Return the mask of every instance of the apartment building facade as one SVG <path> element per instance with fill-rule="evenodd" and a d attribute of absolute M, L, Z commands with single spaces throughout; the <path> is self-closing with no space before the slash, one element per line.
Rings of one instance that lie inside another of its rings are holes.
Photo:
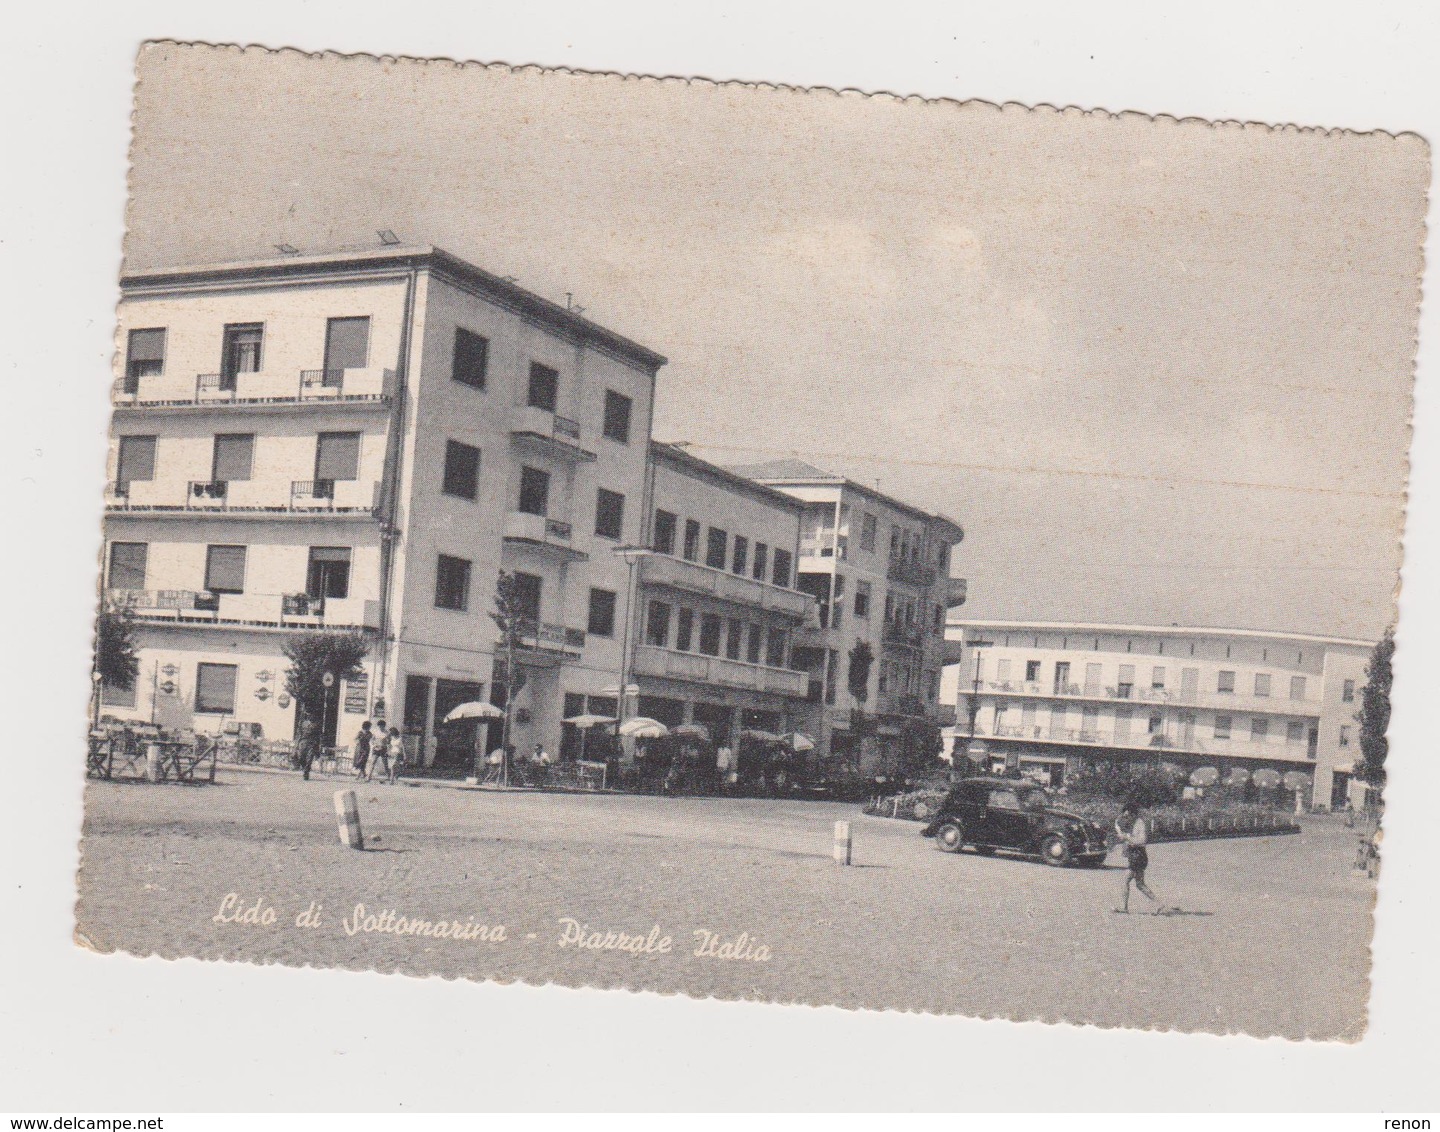
<path fill-rule="evenodd" d="M 951 577 L 952 551 L 965 535 L 959 524 L 798 460 L 782 460 L 730 469 L 802 503 L 797 588 L 816 599 L 816 623 L 796 632 L 791 665 L 809 673 L 805 730 L 815 736 L 825 751 L 852 764 L 863 774 L 885 771 L 899 751 L 907 725 L 921 719 L 942 725 L 951 722 L 951 708 L 940 699 L 943 667 L 958 658 L 958 647 L 946 640 L 947 612 L 966 601 L 966 579 Z M 865 681 L 851 681 L 850 669 L 861 641 L 868 644 L 872 660 Z"/>
<path fill-rule="evenodd" d="M 1209 765 L 1225 778 L 1234 769 L 1291 772 L 1313 806 L 1327 808 L 1345 801 L 1359 754 L 1357 713 L 1372 642 L 1298 634 L 1200 628 L 953 620 L 947 632 L 962 650 L 959 663 L 946 671 L 944 697 L 958 709 L 947 747 L 970 752 L 995 770 L 1013 769 L 1059 786 L 1069 772 L 1097 759 L 1173 765 L 1187 772 Z"/>
<path fill-rule="evenodd" d="M 638 559 L 636 644 L 630 668 L 638 693 L 638 712 L 673 727 L 685 723 L 703 724 L 716 744 L 733 744 L 742 729 L 784 734 L 802 727 L 809 675 L 791 668 L 794 635 L 815 620 L 814 599 L 794 587 L 803 505 L 791 497 L 719 468 L 669 444 L 652 443 L 648 553 Z"/>
<path fill-rule="evenodd" d="M 123 279 L 106 513 L 105 596 L 134 613 L 142 669 L 135 689 L 102 692 L 106 713 L 213 732 L 228 722 L 257 723 L 267 737 L 290 738 L 295 725 L 280 646 L 286 634 L 317 628 L 356 630 L 373 643 L 362 679 L 337 688 L 322 728 L 328 742 L 348 744 L 363 718 L 400 720 L 414 755 L 427 764 L 470 759 L 474 738 L 439 722 L 460 701 L 510 697 L 497 681 L 496 630 L 489 616 L 500 570 L 515 576 L 534 628 L 517 657 L 525 679 L 513 696 L 514 743 L 558 743 L 564 706 L 576 697 L 602 705 L 619 680 L 627 564 L 615 551 L 643 538 L 651 414 L 660 355 L 433 247 L 388 248 L 132 274 Z"/>

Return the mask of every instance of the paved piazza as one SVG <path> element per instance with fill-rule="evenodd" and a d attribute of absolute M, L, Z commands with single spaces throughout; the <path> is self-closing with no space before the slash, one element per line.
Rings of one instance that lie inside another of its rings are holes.
<path fill-rule="evenodd" d="M 1364 1031 L 1373 883 L 1350 875 L 1355 834 L 1330 817 L 1306 818 L 1302 835 L 1153 846 L 1150 878 L 1161 895 L 1185 911 L 1175 916 L 1116 915 L 1122 870 L 1059 870 L 1024 860 L 939 854 L 912 823 L 862 816 L 856 806 L 833 803 L 548 794 L 373 785 L 358 788 L 367 852 L 348 851 L 338 841 L 332 795 L 345 782 L 222 769 L 215 786 L 89 784 L 78 921 L 96 950 L 603 987 L 1053 1021 L 1354 1040 Z M 629 951 L 560 947 L 566 917 L 595 931 L 635 936 Z M 830 860 L 833 821 L 852 821 L 856 867 L 842 868 Z M 465 939 L 394 933 L 414 920 L 459 922 Z M 295 926 L 312 901 L 319 906 L 317 926 Z M 711 932 L 710 950 L 744 957 L 696 954 Z"/>

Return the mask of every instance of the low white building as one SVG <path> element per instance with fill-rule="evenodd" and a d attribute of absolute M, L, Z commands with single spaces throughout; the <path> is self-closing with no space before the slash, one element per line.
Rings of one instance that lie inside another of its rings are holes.
<path fill-rule="evenodd" d="M 1010 768 L 1060 785 L 1069 770 L 1100 759 L 1173 764 L 1187 771 L 1210 765 L 1223 775 L 1236 767 L 1252 772 L 1263 767 L 1303 775 L 1312 805 L 1325 809 L 1344 802 L 1359 755 L 1357 712 L 1372 642 L 1299 634 L 1208 628 L 963 620 L 950 620 L 947 635 L 962 646 L 960 662 L 946 670 L 944 699 L 956 707 L 957 723 L 950 733 L 950 749 L 970 752 L 997 770 Z"/>

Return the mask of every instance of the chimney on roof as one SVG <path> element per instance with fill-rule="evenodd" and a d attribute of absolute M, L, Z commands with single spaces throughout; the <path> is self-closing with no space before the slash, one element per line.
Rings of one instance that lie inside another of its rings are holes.
<path fill-rule="evenodd" d="M 278 243 L 273 245 L 282 255 L 296 255 L 300 253 L 300 249 L 288 243 Z"/>
<path fill-rule="evenodd" d="M 376 231 L 382 245 L 387 246 L 395 246 L 401 243 L 400 239 L 393 230 L 386 229 Z"/>

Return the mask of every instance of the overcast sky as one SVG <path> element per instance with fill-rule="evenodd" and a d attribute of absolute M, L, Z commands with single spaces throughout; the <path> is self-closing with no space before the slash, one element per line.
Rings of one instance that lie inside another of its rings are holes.
<path fill-rule="evenodd" d="M 378 227 L 449 250 L 558 302 L 571 291 L 590 317 L 670 357 L 658 385 L 657 435 L 723 464 L 795 454 L 957 519 L 968 534 L 956 557 L 973 616 L 1217 625 L 1374 636 L 1391 620 L 1398 567 L 1428 151 L 1419 139 L 1284 130 L 739 87 L 171 46 L 147 49 L 140 60 L 127 258 L 129 269 L 260 256 L 285 241 L 309 252 L 371 242 Z"/>

